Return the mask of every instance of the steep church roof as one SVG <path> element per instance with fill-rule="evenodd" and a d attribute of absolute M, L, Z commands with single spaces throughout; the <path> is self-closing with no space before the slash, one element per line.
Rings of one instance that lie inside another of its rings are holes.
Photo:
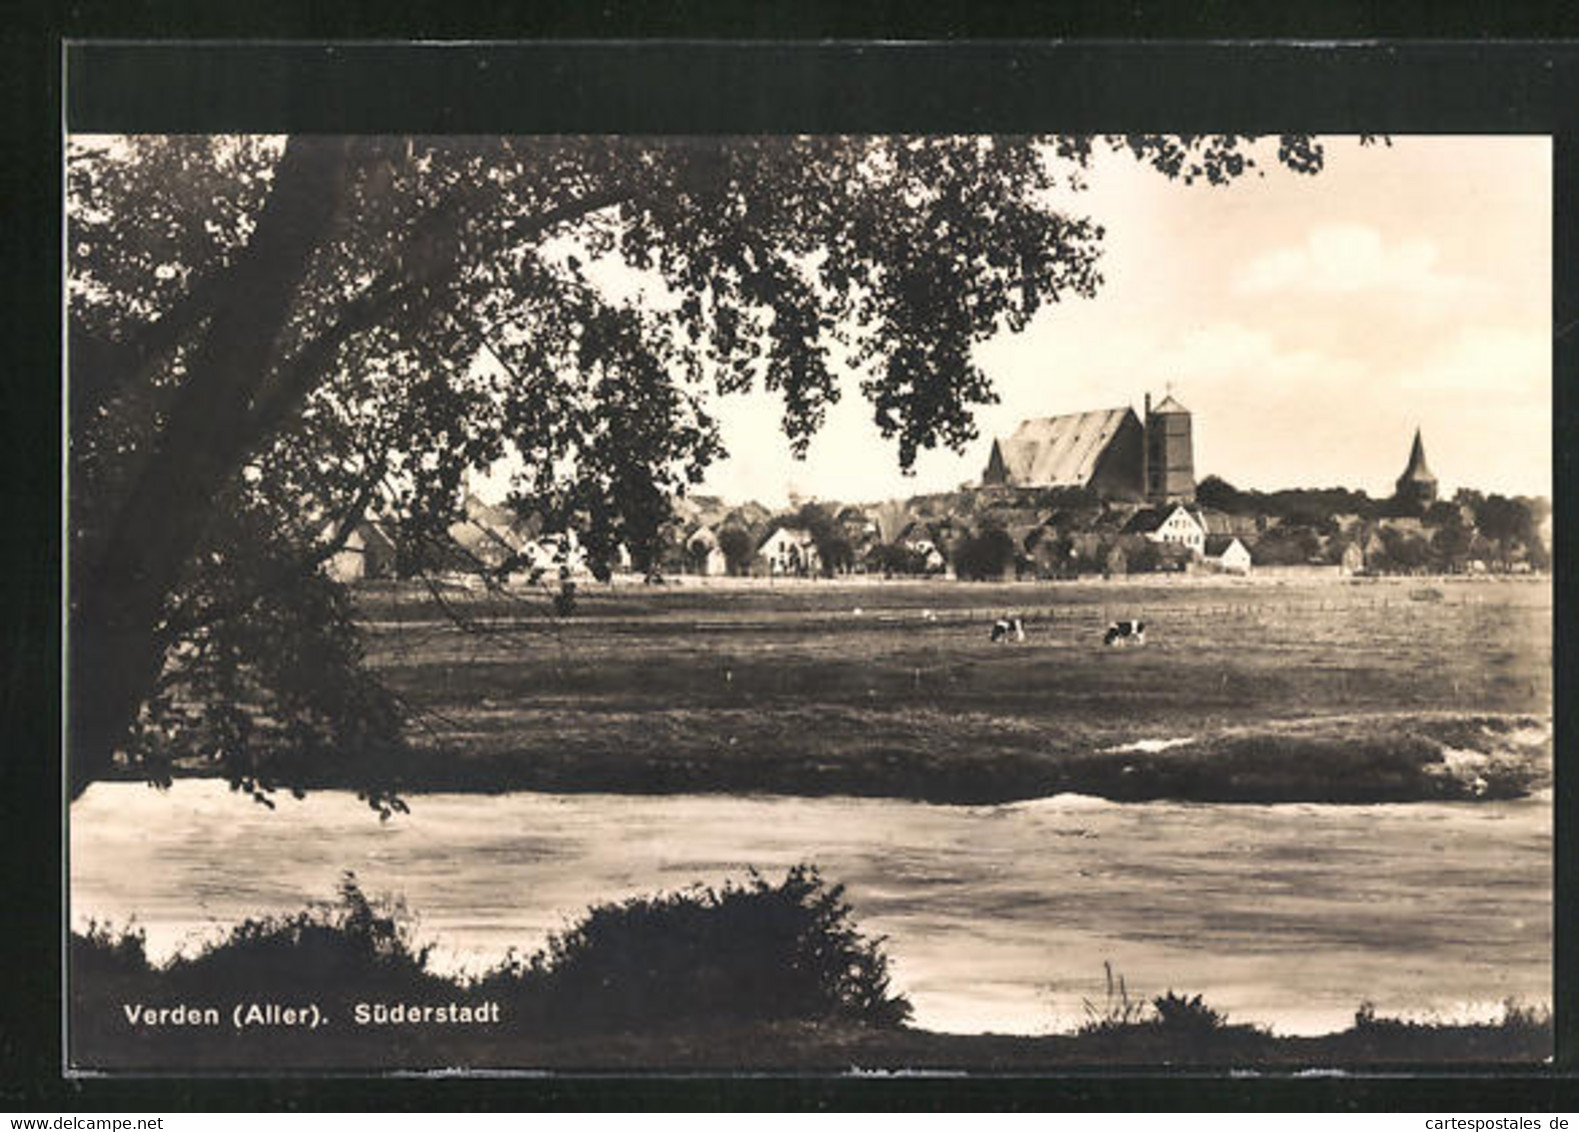
<path fill-rule="evenodd" d="M 1133 411 L 1125 407 L 1025 420 L 1010 436 L 995 441 L 1010 483 L 1078 487 L 1089 483 L 1105 450 L 1117 435 L 1121 424 Z"/>
<path fill-rule="evenodd" d="M 1435 482 L 1436 479 L 1427 466 L 1420 429 L 1417 427 L 1409 459 L 1409 463 L 1400 479 L 1405 480 Z"/>

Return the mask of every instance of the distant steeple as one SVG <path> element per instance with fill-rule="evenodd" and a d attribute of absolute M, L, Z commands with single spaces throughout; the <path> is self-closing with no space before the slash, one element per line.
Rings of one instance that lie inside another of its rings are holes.
<path fill-rule="evenodd" d="M 1411 499 L 1426 507 L 1436 500 L 1437 481 L 1427 465 L 1421 431 L 1417 425 L 1407 467 L 1396 483 L 1397 497 Z"/>
<path fill-rule="evenodd" d="M 1407 468 L 1404 475 L 1412 479 L 1419 478 L 1435 480 L 1427 465 L 1423 447 L 1421 429 L 1417 426 Z"/>

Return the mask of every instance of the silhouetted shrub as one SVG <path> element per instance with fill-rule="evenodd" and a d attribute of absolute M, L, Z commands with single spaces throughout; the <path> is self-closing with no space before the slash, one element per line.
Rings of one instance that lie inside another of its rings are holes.
<path fill-rule="evenodd" d="M 360 888 L 353 874 L 348 872 L 341 878 L 338 901 L 318 904 L 292 915 L 247 919 L 236 925 L 224 939 L 205 945 L 195 956 L 176 956 L 163 967 L 164 985 L 176 993 L 224 992 L 241 986 L 258 993 L 275 988 L 297 995 L 315 994 L 331 1002 L 350 996 L 361 997 L 382 989 L 406 994 L 453 993 L 452 983 L 426 970 L 431 946 L 416 944 L 414 919 L 399 900 L 370 900 Z"/>
<path fill-rule="evenodd" d="M 1502 1015 L 1493 1022 L 1447 1023 L 1435 1020 L 1417 1020 L 1378 1015 L 1374 1003 L 1363 1001 L 1356 1012 L 1350 1032 L 1368 1040 L 1407 1038 L 1435 1032 L 1454 1031 L 1470 1034 L 1497 1034 L 1505 1044 L 1516 1048 L 1550 1042 L 1551 1035 L 1551 1013 L 1548 1007 L 1524 1004 L 1511 997 L 1503 1001 Z"/>
<path fill-rule="evenodd" d="M 889 991 L 888 962 L 879 939 L 866 938 L 855 929 L 842 885 L 827 886 L 813 866 L 792 867 L 781 884 L 773 885 L 754 872 L 748 881 L 593 906 L 583 919 L 526 962 L 513 958 L 477 982 L 472 990 L 506 997 L 523 1023 L 550 1032 L 603 1032 L 713 1026 L 777 1020 L 836 1020 L 882 1027 L 901 1026 L 912 1012 L 908 1000 Z"/>
<path fill-rule="evenodd" d="M 111 924 L 90 920 L 84 933 L 72 932 L 69 941 L 69 969 L 73 978 L 98 978 L 147 974 L 151 969 L 146 954 L 146 936 L 145 931 L 128 926 L 118 932 Z"/>
<path fill-rule="evenodd" d="M 1205 1005 L 1201 994 L 1190 997 L 1176 994 L 1171 990 L 1151 1000 L 1155 1015 L 1155 1025 L 1160 1029 L 1179 1036 L 1204 1035 L 1222 1028 L 1227 1024 L 1227 1015 Z"/>

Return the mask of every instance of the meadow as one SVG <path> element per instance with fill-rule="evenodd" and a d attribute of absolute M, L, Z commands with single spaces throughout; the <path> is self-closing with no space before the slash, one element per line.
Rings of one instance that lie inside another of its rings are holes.
<path fill-rule="evenodd" d="M 546 591 L 494 594 L 373 583 L 360 592 L 372 663 L 412 710 L 411 749 L 377 769 L 406 790 L 693 792 L 878 795 L 943 802 L 1000 802 L 1074 791 L 1128 801 L 1162 797 L 1208 801 L 1392 801 L 1516 797 L 1550 782 L 1551 588 L 1548 579 L 1177 580 L 1015 584 L 801 582 L 757 587 L 582 585 L 571 617 L 556 616 Z M 1104 647 L 1101 631 L 1112 618 L 1145 619 L 1144 647 Z M 1025 642 L 991 644 L 990 621 L 1007 613 L 1025 617 Z M 359 768 L 326 769 L 324 786 L 353 780 Z"/>

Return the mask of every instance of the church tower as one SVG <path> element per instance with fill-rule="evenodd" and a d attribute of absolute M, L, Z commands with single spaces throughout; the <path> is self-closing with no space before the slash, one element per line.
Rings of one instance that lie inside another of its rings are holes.
<path fill-rule="evenodd" d="M 1192 503 L 1195 497 L 1195 484 L 1193 468 L 1192 424 L 1191 413 L 1172 396 L 1171 392 L 1153 409 L 1150 394 L 1146 395 L 1144 466 L 1145 494 L 1151 503 Z"/>
<path fill-rule="evenodd" d="M 1437 480 L 1427 466 L 1420 429 L 1417 426 L 1407 468 L 1396 482 L 1396 498 L 1416 503 L 1422 508 L 1427 507 L 1437 499 Z"/>

